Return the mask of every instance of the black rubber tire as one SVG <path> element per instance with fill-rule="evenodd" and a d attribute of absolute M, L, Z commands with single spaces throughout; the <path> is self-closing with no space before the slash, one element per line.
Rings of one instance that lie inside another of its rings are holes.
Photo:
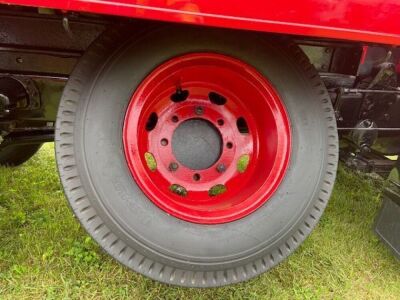
<path fill-rule="evenodd" d="M 90 48 L 78 64 L 67 84 L 60 104 L 56 126 L 56 154 L 60 176 L 69 202 L 77 218 L 102 248 L 121 263 L 136 271 L 161 282 L 184 286 L 213 287 L 247 280 L 273 267 L 294 251 L 309 234 L 318 221 L 327 203 L 334 185 L 338 160 L 338 141 L 336 123 L 329 96 L 319 76 L 302 51 L 295 45 L 276 39 L 269 38 L 257 33 L 175 26 L 171 25 L 138 32 L 133 29 L 113 29 L 102 35 Z M 282 183 L 271 199 L 255 212 L 244 218 L 230 223 L 215 225 L 201 225 L 183 221 L 169 215 L 154 205 L 142 192 L 135 183 L 128 169 L 123 151 L 122 130 L 125 112 L 132 93 L 145 76 L 158 65 L 174 56 L 197 51 L 207 51 L 227 54 L 242 60 L 254 66 L 272 82 L 283 100 L 291 120 L 292 145 L 290 166 Z"/>
<path fill-rule="evenodd" d="M 41 148 L 42 144 L 30 144 L 26 145 L 9 145 L 2 147 L 0 145 L 0 166 L 17 166 L 22 164 L 29 160 L 33 155 L 37 153 L 40 148 Z"/>

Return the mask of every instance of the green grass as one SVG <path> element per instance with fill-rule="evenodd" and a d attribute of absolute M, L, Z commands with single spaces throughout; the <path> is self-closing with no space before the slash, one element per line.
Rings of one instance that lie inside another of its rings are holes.
<path fill-rule="evenodd" d="M 123 298 L 138 299 L 322 299 L 400 299 L 400 264 L 375 236 L 371 230 L 373 221 L 380 204 L 382 182 L 354 175 L 340 167 L 333 197 L 318 227 L 302 246 L 287 260 L 269 272 L 246 283 L 215 289 L 187 289 L 167 286 L 153 281 L 128 270 L 111 259 L 87 236 L 73 216 L 65 200 L 57 175 L 53 154 L 52 144 L 46 144 L 36 157 L 23 166 L 13 169 L 0 169 L 0 299 L 119 299 Z"/>

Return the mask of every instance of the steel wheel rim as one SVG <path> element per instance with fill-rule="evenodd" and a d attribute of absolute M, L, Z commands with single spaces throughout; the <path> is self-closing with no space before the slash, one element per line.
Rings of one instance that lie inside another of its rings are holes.
<path fill-rule="evenodd" d="M 276 190 L 284 177 L 290 160 L 291 136 L 289 118 L 281 99 L 270 82 L 254 68 L 236 58 L 214 53 L 194 53 L 173 58 L 162 64 L 149 74 L 135 91 L 128 106 L 124 122 L 123 143 L 128 167 L 134 179 L 146 196 L 155 204 L 170 215 L 186 221 L 203 224 L 217 224 L 235 221 L 252 213 L 268 201 Z M 174 134 L 181 125 L 192 120 L 208 121 L 219 133 L 222 141 L 221 152 L 216 161 L 206 168 L 192 169 L 178 160 L 172 142 Z"/>

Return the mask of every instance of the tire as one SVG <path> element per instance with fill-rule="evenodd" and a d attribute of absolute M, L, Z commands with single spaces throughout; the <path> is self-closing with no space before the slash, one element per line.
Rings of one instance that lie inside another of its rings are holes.
<path fill-rule="evenodd" d="M 316 225 L 327 204 L 334 184 L 338 160 L 338 139 L 335 119 L 329 96 L 317 73 L 301 50 L 294 44 L 255 33 L 173 26 L 166 26 L 131 34 L 131 29 L 114 29 L 105 33 L 91 46 L 78 64 L 66 86 L 60 103 L 56 126 L 56 155 L 60 177 L 66 194 L 73 211 L 84 227 L 103 249 L 121 263 L 146 276 L 165 283 L 191 287 L 214 287 L 245 281 L 270 269 L 294 252 Z M 150 201 L 134 179 L 124 151 L 124 122 L 132 95 L 150 72 L 173 57 L 201 51 L 221 54 L 243 61 L 267 78 L 279 95 L 290 120 L 291 145 L 288 166 L 280 183 L 269 199 L 255 210 L 235 220 L 210 224 L 188 221 L 170 214 Z"/>
<path fill-rule="evenodd" d="M 24 163 L 29 160 L 32 156 L 38 152 L 42 145 L 43 144 L 30 144 L 28 145 L 9 145 L 4 147 L 0 147 L 0 165 L 5 166 L 18 166 Z"/>

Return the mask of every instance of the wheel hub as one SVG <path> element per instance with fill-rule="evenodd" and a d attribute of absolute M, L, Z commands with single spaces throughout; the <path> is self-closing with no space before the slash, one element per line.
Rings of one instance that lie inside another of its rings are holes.
<path fill-rule="evenodd" d="M 124 147 L 129 168 L 135 180 L 146 195 L 159 207 L 174 216 L 187 221 L 208 224 L 213 224 L 234 221 L 251 213 L 268 200 L 281 181 L 286 170 L 290 152 L 290 134 L 288 117 L 279 97 L 267 80 L 251 67 L 235 59 L 218 54 L 200 53 L 182 56 L 166 62 L 152 72 L 138 88 L 134 94 L 128 108 L 124 126 Z"/>
<path fill-rule="evenodd" d="M 172 150 L 178 162 L 188 168 L 194 170 L 203 170 L 208 168 L 215 164 L 221 156 L 222 148 L 222 139 L 219 130 L 210 122 L 204 119 L 189 119 L 189 120 L 182 122 L 175 130 L 172 137 Z M 201 107 L 197 107 L 199 110 Z"/>

